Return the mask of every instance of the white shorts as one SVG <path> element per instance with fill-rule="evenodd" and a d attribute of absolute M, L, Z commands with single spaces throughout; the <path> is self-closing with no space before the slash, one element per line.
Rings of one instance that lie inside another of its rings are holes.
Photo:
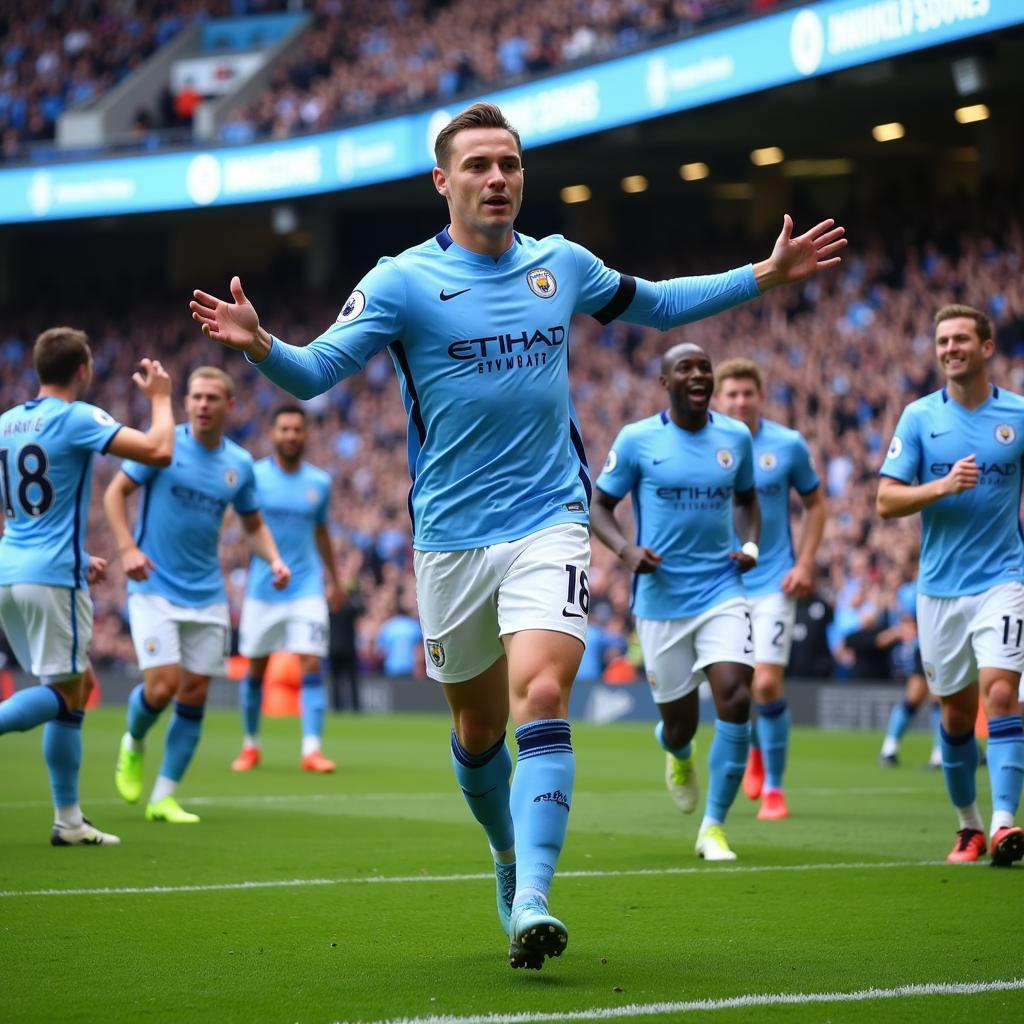
<path fill-rule="evenodd" d="M 230 650 L 230 622 L 227 604 L 222 603 L 201 607 L 189 607 L 176 605 L 160 595 L 134 594 L 129 596 L 128 607 L 132 637 L 139 666 L 141 670 L 175 664 L 192 673 L 205 676 L 223 675 Z"/>
<path fill-rule="evenodd" d="M 979 668 L 999 668 L 1018 673 L 1024 671 L 1024 584 L 1008 581 L 980 594 L 949 598 L 937 598 L 919 594 L 917 600 L 917 618 L 920 648 L 925 674 L 930 690 L 939 697 L 949 697 L 977 680 Z"/>
<path fill-rule="evenodd" d="M 20 666 L 46 683 L 73 681 L 85 671 L 93 626 L 93 607 L 87 590 L 29 583 L 0 586 L 0 623 Z"/>
<path fill-rule="evenodd" d="M 773 593 L 748 599 L 753 620 L 755 656 L 758 663 L 784 666 L 788 664 L 793 638 L 793 633 L 796 617 L 796 600 L 778 591 Z"/>
<path fill-rule="evenodd" d="M 427 676 L 445 683 L 465 682 L 485 670 L 505 653 L 499 637 L 534 628 L 571 634 L 584 644 L 590 600 L 588 581 L 591 552 L 588 529 L 579 524 L 558 524 L 513 541 L 481 548 L 449 552 L 414 552 L 418 608 L 424 640 Z"/>
<path fill-rule="evenodd" d="M 693 692 L 706 677 L 702 670 L 709 665 L 725 662 L 755 666 L 752 620 L 747 599 L 739 597 L 730 599 L 704 613 L 686 618 L 667 620 L 637 619 L 637 631 L 644 657 L 645 667 L 655 703 L 662 704 L 677 700 Z"/>
<path fill-rule="evenodd" d="M 323 658 L 327 655 L 329 618 L 327 602 L 323 596 L 313 595 L 284 602 L 268 602 L 247 598 L 243 602 L 239 632 L 239 653 L 248 658 L 264 658 L 280 650 Z"/>

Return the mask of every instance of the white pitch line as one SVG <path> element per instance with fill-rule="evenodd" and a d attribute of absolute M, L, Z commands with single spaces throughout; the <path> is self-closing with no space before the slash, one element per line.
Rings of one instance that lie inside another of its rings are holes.
<path fill-rule="evenodd" d="M 283 809 L 301 811 L 305 803 L 375 803 L 432 800 L 456 800 L 455 790 L 442 792 L 335 793 L 283 794 L 200 796 L 188 798 L 187 803 L 200 806 L 282 805 Z M 933 791 L 927 787 L 858 787 L 842 788 L 816 787 L 802 788 L 796 787 L 788 790 L 791 800 L 794 795 L 827 796 L 861 796 L 910 795 Z M 22 801 L 0 801 L 0 811 L 11 810 L 50 809 L 52 805 L 46 800 L 26 800 Z M 576 797 L 590 799 L 622 796 L 626 791 L 597 791 L 577 790 Z M 125 802 L 119 798 L 88 799 L 88 806 L 122 806 Z M 647 792 L 662 794 L 663 787 L 651 787 Z"/>
<path fill-rule="evenodd" d="M 157 895 L 184 893 L 255 890 L 275 888 L 291 888 L 380 884 L 440 883 L 493 880 L 493 873 L 466 873 L 440 875 L 364 876 L 253 881 L 167 886 L 24 890 L 0 890 L 0 898 L 68 896 Z M 947 861 L 920 861 L 864 862 L 775 865 L 751 865 L 715 868 L 706 866 L 604 870 L 572 870 L 558 872 L 558 878 L 565 879 L 613 878 L 624 877 L 664 877 L 702 874 L 708 876 L 847 870 L 868 870 L 949 866 Z"/>
<path fill-rule="evenodd" d="M 939 996 L 959 996 L 1024 990 L 1024 978 L 1013 978 L 1006 981 L 912 984 L 889 988 L 872 988 L 849 992 L 786 993 L 752 994 L 727 998 L 641 1004 L 561 1012 L 466 1015 L 433 1015 L 418 1017 L 389 1018 L 365 1024 L 558 1024 L 562 1022 L 611 1020 L 705 1012 L 727 1009 L 812 1004 L 835 1004 Z M 334 1024 L 364 1024 L 360 1022 L 335 1021 Z"/>

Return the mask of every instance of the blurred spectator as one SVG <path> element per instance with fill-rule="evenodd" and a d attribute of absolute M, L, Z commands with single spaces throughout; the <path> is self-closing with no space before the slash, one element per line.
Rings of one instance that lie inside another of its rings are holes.
<path fill-rule="evenodd" d="M 418 620 L 411 615 L 403 605 L 398 605 L 393 616 L 382 624 L 376 638 L 376 646 L 383 673 L 389 676 L 401 676 L 422 675 L 423 662 L 421 641 L 423 640 Z"/>
<path fill-rule="evenodd" d="M 341 606 L 329 615 L 329 646 L 328 655 L 331 686 L 332 706 L 336 712 L 347 707 L 354 712 L 360 712 L 359 677 L 360 673 L 356 633 L 357 620 L 367 610 L 357 584 L 354 580 L 344 592 Z M 347 699 L 342 696 L 346 687 L 348 692 Z"/>

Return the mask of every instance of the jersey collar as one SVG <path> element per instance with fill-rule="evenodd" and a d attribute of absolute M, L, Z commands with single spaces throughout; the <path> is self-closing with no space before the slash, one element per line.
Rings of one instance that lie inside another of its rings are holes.
<path fill-rule="evenodd" d="M 496 260 L 490 256 L 473 252 L 462 247 L 450 236 L 450 225 L 448 225 L 434 237 L 441 250 L 448 254 L 469 263 L 490 268 L 506 265 L 515 259 L 522 242 L 521 236 L 515 231 L 512 245 Z"/>

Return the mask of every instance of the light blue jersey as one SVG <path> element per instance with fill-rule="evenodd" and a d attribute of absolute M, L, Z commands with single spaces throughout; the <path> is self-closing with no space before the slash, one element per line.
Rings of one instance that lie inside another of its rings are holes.
<path fill-rule="evenodd" d="M 275 540 L 282 559 L 293 573 L 286 590 L 275 590 L 268 563 L 256 555 L 250 560 L 246 597 L 265 602 L 285 602 L 306 597 L 324 595 L 323 566 L 316 544 L 316 526 L 327 524 L 331 486 L 331 479 L 325 471 L 305 462 L 301 463 L 296 472 L 286 472 L 272 456 L 256 462 L 254 468 L 257 491 L 264 518 Z"/>
<path fill-rule="evenodd" d="M 993 386 L 991 397 L 977 409 L 969 412 L 950 397 L 944 388 L 912 403 L 903 411 L 880 473 L 907 484 L 926 483 L 947 476 L 955 462 L 973 453 L 981 472 L 977 486 L 962 493 L 942 498 L 921 510 L 922 532 L 918 592 L 931 597 L 950 597 L 981 593 L 1003 582 L 1024 580 L 1024 542 L 1019 521 L 1024 450 L 1024 397 Z"/>
<path fill-rule="evenodd" d="M 790 488 L 803 496 L 813 493 L 820 485 L 820 480 L 812 465 L 810 453 L 804 438 L 796 431 L 770 420 L 761 420 L 759 431 L 753 437 L 755 483 L 761 508 L 761 529 L 758 564 L 743 575 L 743 583 L 749 597 L 758 597 L 779 591 L 782 580 L 795 563 L 790 524 Z"/>
<path fill-rule="evenodd" d="M 498 260 L 460 248 L 445 230 L 431 240 L 381 262 L 363 278 L 340 312 L 335 325 L 304 349 L 275 341 L 259 372 L 298 397 L 310 398 L 362 368 L 372 355 L 387 347 L 396 369 L 409 422 L 408 458 L 413 484 L 409 500 L 417 550 L 462 550 L 509 541 L 559 523 L 587 523 L 591 485 L 582 439 L 569 393 L 567 353 L 571 318 L 580 312 L 606 323 L 618 318 L 666 329 L 718 312 L 760 294 L 750 266 L 718 275 L 651 283 L 610 270 L 595 255 L 557 235 L 538 240 L 520 234 Z"/>
<path fill-rule="evenodd" d="M 637 533 L 636 543 L 660 554 L 664 560 L 653 573 L 633 576 L 633 607 L 636 617 L 661 620 L 683 618 L 700 614 L 727 600 L 745 595 L 741 573 L 728 554 L 734 550 L 733 495 L 754 488 L 752 437 L 745 424 L 718 413 L 709 413 L 707 425 L 696 433 L 681 429 L 663 412 L 623 427 L 615 441 L 596 487 L 617 499 L 631 492 Z"/>
<path fill-rule="evenodd" d="M 196 442 L 187 423 L 176 426 L 173 464 L 165 468 L 152 468 L 130 460 L 122 463 L 122 472 L 142 487 L 135 541 L 156 567 L 145 581 L 128 580 L 128 594 L 156 594 L 181 607 L 203 607 L 228 600 L 218 555 L 218 542 L 223 516 L 230 503 L 241 516 L 258 511 L 252 455 L 226 437 L 213 452 Z"/>
<path fill-rule="evenodd" d="M 0 543 L 0 585 L 32 583 L 73 588 L 85 587 L 88 558 L 84 544 L 92 481 L 92 453 L 105 451 L 121 426 L 101 409 L 80 401 L 69 403 L 54 397 L 31 400 L 0 415 L 0 488 L 6 523 Z"/>

